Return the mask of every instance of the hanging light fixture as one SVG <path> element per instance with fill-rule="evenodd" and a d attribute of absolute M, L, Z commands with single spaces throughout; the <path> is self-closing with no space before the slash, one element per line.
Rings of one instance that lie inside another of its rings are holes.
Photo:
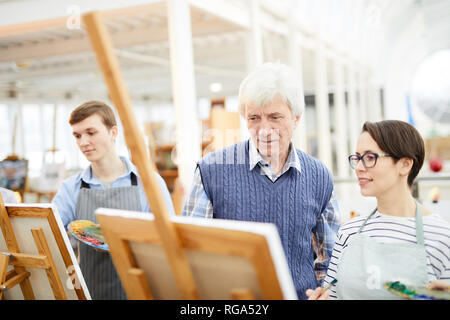
<path fill-rule="evenodd" d="M 214 93 L 218 93 L 218 92 L 222 91 L 223 87 L 224 86 L 220 83 L 216 82 L 215 83 L 211 83 L 209 87 L 210 91 Z"/>

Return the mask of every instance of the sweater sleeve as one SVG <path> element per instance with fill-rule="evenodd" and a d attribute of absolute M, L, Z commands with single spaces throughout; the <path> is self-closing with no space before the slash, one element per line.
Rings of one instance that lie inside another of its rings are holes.
<path fill-rule="evenodd" d="M 334 190 L 333 190 L 331 198 L 325 210 L 318 217 L 316 228 L 313 229 L 313 234 L 316 241 L 313 242 L 315 251 L 317 257 L 314 262 L 314 267 L 317 279 L 320 285 L 323 282 L 330 259 L 335 242 L 336 236 L 340 226 L 340 215 L 337 197 Z"/>

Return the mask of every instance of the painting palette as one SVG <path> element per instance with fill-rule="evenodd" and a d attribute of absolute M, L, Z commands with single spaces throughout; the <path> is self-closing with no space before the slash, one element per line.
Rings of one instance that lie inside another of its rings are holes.
<path fill-rule="evenodd" d="M 83 243 L 90 246 L 100 250 L 109 251 L 109 247 L 106 243 L 99 225 L 89 220 L 76 220 L 71 222 L 68 226 L 68 230 L 74 238 Z"/>
<path fill-rule="evenodd" d="M 417 286 L 405 285 L 398 281 L 393 282 L 388 282 L 384 283 L 384 287 L 389 291 L 394 294 L 402 297 L 407 299 L 416 300 L 450 300 L 450 291 L 438 290 L 439 289 L 432 290 L 427 288 L 423 286 Z"/>

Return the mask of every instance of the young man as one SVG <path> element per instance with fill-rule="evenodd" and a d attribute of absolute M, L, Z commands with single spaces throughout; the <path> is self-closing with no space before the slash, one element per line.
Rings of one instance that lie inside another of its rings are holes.
<path fill-rule="evenodd" d="M 84 171 L 65 180 L 61 188 L 52 201 L 57 207 L 65 228 L 72 220 L 90 220 L 96 222 L 94 211 L 100 207 L 149 212 L 150 208 L 136 168 L 127 158 L 118 156 L 114 143 L 118 134 L 118 129 L 113 111 L 108 105 L 97 101 L 89 101 L 79 106 L 71 113 L 69 121 L 72 128 L 74 138 L 80 150 L 91 164 Z M 97 251 L 86 245 L 80 244 L 80 267 L 91 295 L 93 299 L 127 299 L 109 253 Z M 164 180 L 155 172 L 170 213 L 174 214 L 174 210 L 170 195 Z"/>
<path fill-rule="evenodd" d="M 287 66 L 277 63 L 267 63 L 258 68 L 244 79 L 239 90 L 239 107 L 240 113 L 246 121 L 251 138 L 222 150 L 208 154 L 199 162 L 195 174 L 193 187 L 182 215 L 215 218 L 241 220 L 273 223 L 277 226 L 299 299 L 306 299 L 305 291 L 309 284 L 317 286 L 325 277 L 334 242 L 335 236 L 340 224 L 339 210 L 330 173 L 322 163 L 303 152 L 294 148 L 291 140 L 304 108 L 302 89 L 295 73 Z"/>

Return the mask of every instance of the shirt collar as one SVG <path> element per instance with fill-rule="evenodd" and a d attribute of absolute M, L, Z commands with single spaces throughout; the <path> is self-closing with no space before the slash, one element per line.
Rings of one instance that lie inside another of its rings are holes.
<path fill-rule="evenodd" d="M 249 171 L 253 170 L 256 165 L 259 164 L 263 166 L 269 165 L 268 164 L 262 157 L 258 151 L 252 140 L 253 139 L 249 139 Z M 289 147 L 290 151 L 286 162 L 285 167 L 289 168 L 292 167 L 296 169 L 300 172 L 301 172 L 301 167 L 299 158 L 297 152 L 296 152 L 292 142 L 290 142 L 290 146 Z"/>
<path fill-rule="evenodd" d="M 84 169 L 79 177 L 79 181 L 81 179 L 85 182 L 89 184 L 101 184 L 100 180 L 96 177 L 93 175 L 91 165 L 90 165 L 85 169 Z M 136 166 L 128 159 L 126 157 L 120 156 L 121 161 L 126 165 L 126 173 L 125 173 L 118 178 L 119 179 L 123 177 L 128 177 L 131 173 L 132 171 L 138 178 L 139 176 Z"/>

